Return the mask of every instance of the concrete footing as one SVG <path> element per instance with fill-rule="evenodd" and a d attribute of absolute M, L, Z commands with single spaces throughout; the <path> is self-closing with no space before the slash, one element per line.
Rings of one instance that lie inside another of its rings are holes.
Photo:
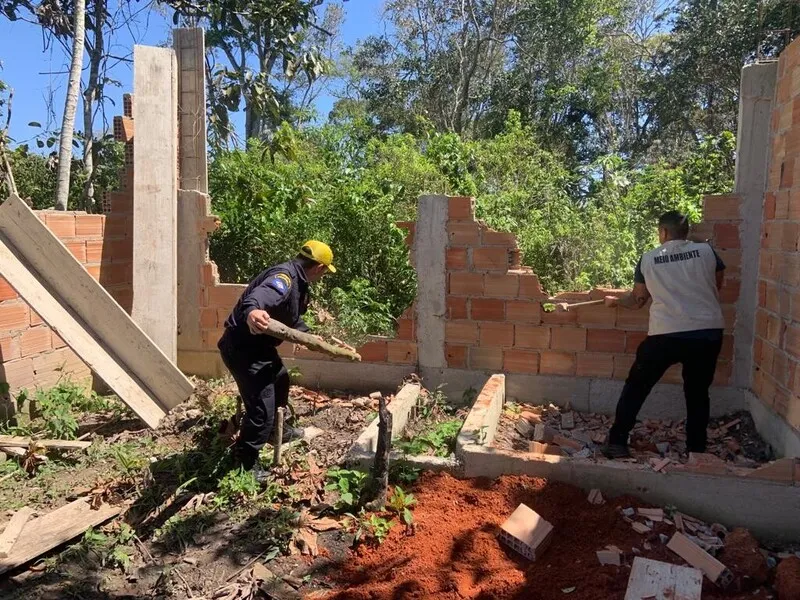
<path fill-rule="evenodd" d="M 800 432 L 793 428 L 781 417 L 748 390 L 745 394 L 748 409 L 762 438 L 770 445 L 779 457 L 800 457 Z M 800 520 L 800 514 L 797 519 Z"/>

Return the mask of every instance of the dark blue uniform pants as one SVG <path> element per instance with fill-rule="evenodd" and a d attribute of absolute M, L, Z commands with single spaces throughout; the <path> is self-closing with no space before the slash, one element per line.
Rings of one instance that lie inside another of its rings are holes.
<path fill-rule="evenodd" d="M 276 407 L 288 405 L 290 382 L 289 374 L 275 348 L 262 349 L 257 353 L 248 353 L 246 349 L 236 346 L 231 333 L 226 330 L 218 345 L 224 363 L 236 381 L 245 409 L 236 450 L 245 468 L 252 468 L 258 457 L 259 451 L 269 439 L 273 427 Z"/>
<path fill-rule="evenodd" d="M 647 337 L 637 349 L 636 358 L 626 381 L 617 406 L 615 422 L 610 431 L 609 442 L 613 444 L 627 445 L 629 433 L 634 427 L 638 413 L 651 390 L 669 368 L 675 364 L 681 363 L 687 412 L 686 428 L 687 450 L 691 452 L 705 452 L 710 409 L 709 388 L 713 382 L 718 357 L 721 350 L 722 340 L 691 339 L 661 335 Z"/>

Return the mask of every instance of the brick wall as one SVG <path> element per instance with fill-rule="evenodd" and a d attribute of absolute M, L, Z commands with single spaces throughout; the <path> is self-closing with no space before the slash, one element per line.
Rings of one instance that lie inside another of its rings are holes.
<path fill-rule="evenodd" d="M 37 211 L 38 216 L 84 266 L 95 279 L 100 282 L 126 311 L 130 312 L 132 299 L 132 161 L 132 143 L 129 139 L 125 171 L 122 177 L 122 190 L 108 195 L 104 203 L 108 214 L 96 215 L 81 212 Z M 21 389 L 45 388 L 56 384 L 60 378 L 69 378 L 75 381 L 89 380 L 90 370 L 39 317 L 4 279 L 0 277 L 0 380 L 8 383 L 13 393 Z M 130 100 L 126 100 L 126 112 L 130 110 Z"/>
<path fill-rule="evenodd" d="M 566 312 L 545 312 L 541 306 L 546 302 L 599 300 L 611 290 L 601 289 L 578 293 L 567 293 L 551 298 L 543 290 L 537 277 L 529 268 L 519 266 L 519 250 L 512 234 L 493 231 L 474 218 L 474 204 L 471 198 L 454 197 L 449 199 L 448 243 L 446 268 L 448 281 L 445 350 L 449 367 L 533 374 L 625 379 L 632 363 L 637 346 L 646 335 L 649 310 L 635 311 L 594 306 Z M 694 235 L 712 239 L 731 269 L 721 296 L 728 329 L 716 380 L 716 384 L 727 384 L 730 379 L 733 350 L 732 330 L 739 285 L 738 196 L 711 196 L 706 199 L 707 220 L 696 229 Z M 676 367 L 667 372 L 663 381 L 680 383 L 680 369 Z"/>
<path fill-rule="evenodd" d="M 800 307 L 800 162 L 800 48 L 800 41 L 795 41 L 780 56 L 778 67 L 778 79 L 772 117 L 772 146 L 767 187 L 764 204 L 758 280 L 758 305 L 755 327 L 753 392 L 764 402 L 796 428 L 800 429 Z"/>

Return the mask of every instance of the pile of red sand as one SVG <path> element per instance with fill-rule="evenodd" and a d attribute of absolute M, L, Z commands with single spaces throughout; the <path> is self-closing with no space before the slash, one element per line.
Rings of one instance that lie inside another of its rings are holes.
<path fill-rule="evenodd" d="M 618 507 L 639 507 L 642 503 L 630 497 L 612 498 L 602 506 L 589 505 L 584 491 L 568 485 L 524 476 L 505 476 L 493 481 L 484 479 L 458 480 L 449 475 L 425 473 L 413 491 L 419 502 L 414 511 L 417 532 L 412 536 L 404 535 L 402 527 L 396 526 L 382 545 L 375 548 L 360 548 L 328 574 L 331 583 L 339 589 L 328 597 L 332 600 L 470 599 L 559 600 L 623 600 L 631 567 L 601 566 L 594 553 L 608 544 L 616 545 L 626 554 L 625 561 L 630 565 L 634 546 L 647 558 L 682 564 L 682 560 L 662 545 L 658 533 L 671 535 L 675 529 L 664 523 L 656 523 L 654 531 L 646 536 L 637 533 L 619 516 Z M 520 503 L 525 503 L 554 525 L 555 531 L 551 545 L 538 561 L 531 563 L 500 544 L 496 536 L 500 525 Z M 703 600 L 766 598 L 770 595 L 766 588 L 744 594 L 724 593 L 705 580 Z M 643 548 L 646 540 L 651 550 Z"/>

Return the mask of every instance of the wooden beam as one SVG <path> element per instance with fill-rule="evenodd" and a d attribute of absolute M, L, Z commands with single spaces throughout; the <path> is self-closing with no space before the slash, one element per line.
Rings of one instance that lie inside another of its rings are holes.
<path fill-rule="evenodd" d="M 150 426 L 154 428 L 165 413 L 188 398 L 193 391 L 193 385 L 132 320 L 101 285 L 97 283 L 69 251 L 18 197 L 13 196 L 0 206 L 0 238 L 1 244 L 0 272 L 52 329 Z"/>
<path fill-rule="evenodd" d="M 28 507 L 23 507 L 14 514 L 9 522 L 0 536 L 0 558 L 7 558 L 11 552 L 13 547 L 18 539 L 25 525 L 33 514 L 34 511 Z"/>
<path fill-rule="evenodd" d="M 33 440 L 38 445 L 46 448 L 63 449 L 69 449 L 71 450 L 88 448 L 93 443 L 87 441 L 48 439 L 38 439 L 20 436 L 16 436 L 0 435 L 0 446 L 9 447 L 28 448 Z"/>
<path fill-rule="evenodd" d="M 352 350 L 333 345 L 311 334 L 303 332 L 290 328 L 274 319 L 272 319 L 268 322 L 267 329 L 269 335 L 276 338 L 305 346 L 310 350 L 322 352 L 329 355 L 340 358 L 344 357 L 354 361 L 361 361 L 361 356 Z"/>
<path fill-rule="evenodd" d="M 701 600 L 703 574 L 698 570 L 640 557 L 636 557 L 633 563 L 624 600 Z"/>
<path fill-rule="evenodd" d="M 116 516 L 124 509 L 124 505 L 103 504 L 96 510 L 91 508 L 90 504 L 86 498 L 81 498 L 41 517 L 29 521 L 25 524 L 17 541 L 8 557 L 0 559 L 0 574 L 24 564 L 80 535 L 89 528 L 99 525 Z"/>

